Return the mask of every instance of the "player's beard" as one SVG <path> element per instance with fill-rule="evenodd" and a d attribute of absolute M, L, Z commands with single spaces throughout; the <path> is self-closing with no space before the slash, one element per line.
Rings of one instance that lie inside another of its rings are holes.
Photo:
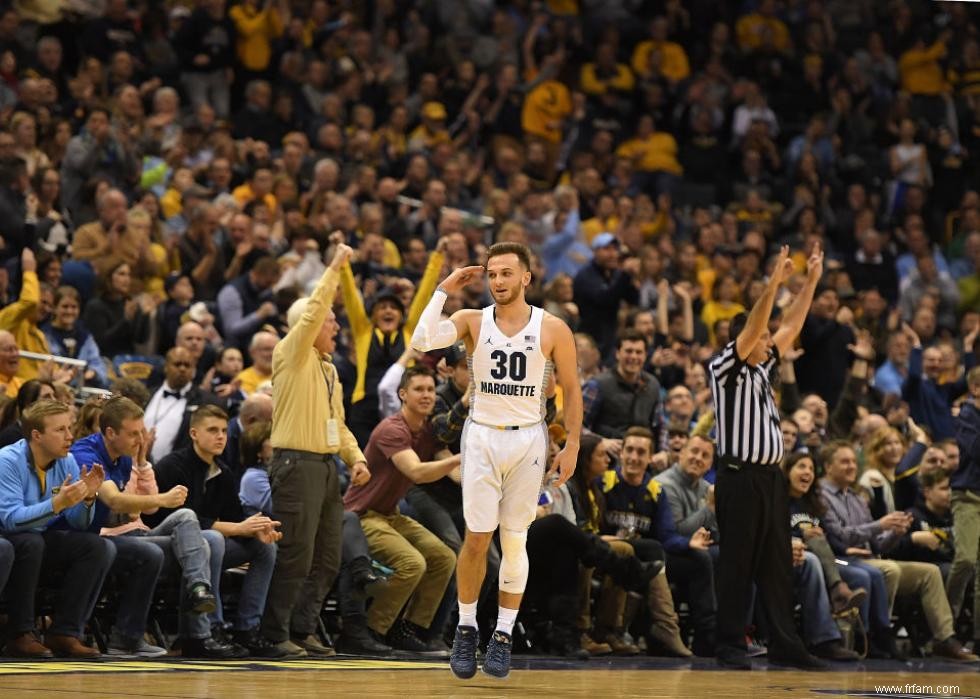
<path fill-rule="evenodd" d="M 519 285 L 518 287 L 505 291 L 503 295 L 499 296 L 495 295 L 491 292 L 495 302 L 497 305 L 506 306 L 515 303 L 520 298 L 521 292 L 521 288 Z"/>

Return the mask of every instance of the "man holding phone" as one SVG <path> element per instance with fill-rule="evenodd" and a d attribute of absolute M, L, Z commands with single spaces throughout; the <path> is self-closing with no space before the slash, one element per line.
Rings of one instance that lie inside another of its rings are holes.
<path fill-rule="evenodd" d="M 935 564 L 886 559 L 880 556 L 894 549 L 910 529 L 912 516 L 904 512 L 891 512 L 874 522 L 866 501 L 852 489 L 857 477 L 857 459 L 853 447 L 847 441 L 835 441 L 826 446 L 822 454 L 827 476 L 820 482 L 828 510 L 824 519 L 827 538 L 837 554 L 845 556 L 849 563 L 880 573 L 871 582 L 872 605 L 883 606 L 882 592 L 887 596 L 887 614 L 880 614 L 878 628 L 871 628 L 872 644 L 888 655 L 897 655 L 886 621 L 898 595 L 917 595 L 934 639 L 932 650 L 934 656 L 960 662 L 980 662 L 980 658 L 963 647 L 954 635 L 954 621 L 939 569 Z"/>

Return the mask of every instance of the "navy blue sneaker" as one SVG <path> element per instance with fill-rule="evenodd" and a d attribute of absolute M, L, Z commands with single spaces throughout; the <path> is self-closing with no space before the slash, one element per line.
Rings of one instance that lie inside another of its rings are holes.
<path fill-rule="evenodd" d="M 470 626 L 457 626 L 450 657 L 450 668 L 456 679 L 470 679 L 476 674 L 477 666 L 476 656 L 478 637 L 477 629 Z"/>
<path fill-rule="evenodd" d="M 488 644 L 482 668 L 484 673 L 490 676 L 504 679 L 509 675 L 511 658 L 512 642 L 511 635 L 500 631 L 495 631 Z"/>

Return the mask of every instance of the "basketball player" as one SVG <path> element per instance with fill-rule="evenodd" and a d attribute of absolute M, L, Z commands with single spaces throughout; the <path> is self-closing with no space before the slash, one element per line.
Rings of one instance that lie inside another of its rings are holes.
<path fill-rule="evenodd" d="M 525 245 L 497 242 L 488 252 L 486 272 L 494 304 L 482 310 L 460 310 L 444 321 L 441 313 L 448 294 L 455 293 L 484 274 L 483 266 L 458 268 L 443 281 L 429 302 L 412 337 L 412 346 L 419 351 L 429 351 L 465 341 L 473 386 L 470 414 L 461 437 L 463 506 L 467 532 L 456 566 L 460 617 L 450 660 L 451 671 L 461 680 L 473 677 L 477 668 L 477 602 L 486 569 L 487 550 L 499 525 L 502 560 L 499 575 L 499 605 L 496 629 L 489 642 L 483 665 L 484 674 L 501 678 L 509 675 L 512 633 L 527 580 L 529 566 L 526 550 L 527 529 L 534 519 L 548 452 L 548 435 L 545 423 L 545 389 L 553 370 L 563 391 L 567 442 L 550 469 L 559 473 L 558 483 L 567 482 L 575 469 L 583 414 L 581 393 L 577 374 L 575 344 L 572 332 L 562 320 L 526 303 L 525 290 L 531 281 L 530 254 Z"/>

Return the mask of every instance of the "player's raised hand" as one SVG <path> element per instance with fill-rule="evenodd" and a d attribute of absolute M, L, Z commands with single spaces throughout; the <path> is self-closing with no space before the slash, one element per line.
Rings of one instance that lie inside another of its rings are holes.
<path fill-rule="evenodd" d="M 438 286 L 448 294 L 455 293 L 459 291 L 475 280 L 483 276 L 485 272 L 484 266 L 479 265 L 457 268 Z"/>
<path fill-rule="evenodd" d="M 560 486 L 565 483 L 571 478 L 575 471 L 578 453 L 578 446 L 571 447 L 567 444 L 558 454 L 553 461 L 551 466 L 548 472 L 549 476 L 553 474 L 557 471 L 558 475 L 558 480 L 552 483 L 556 487 Z"/>

